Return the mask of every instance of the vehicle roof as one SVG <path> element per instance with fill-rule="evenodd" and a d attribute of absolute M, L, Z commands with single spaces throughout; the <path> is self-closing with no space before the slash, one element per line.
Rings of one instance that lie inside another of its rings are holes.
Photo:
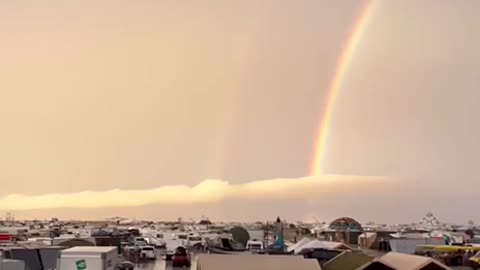
<path fill-rule="evenodd" d="M 76 246 L 78 247 L 74 247 L 67 249 L 61 251 L 62 254 L 84 253 L 107 253 L 117 249 L 117 247 L 105 246 Z"/>
<path fill-rule="evenodd" d="M 201 269 L 217 270 L 228 269 L 232 270 L 255 269 L 266 269 L 289 270 L 293 269 L 302 270 L 321 270 L 320 266 L 317 260 L 305 259 L 301 256 L 270 255 L 266 256 L 262 255 L 238 255 L 216 254 L 200 254 L 198 258 L 198 263 Z"/>

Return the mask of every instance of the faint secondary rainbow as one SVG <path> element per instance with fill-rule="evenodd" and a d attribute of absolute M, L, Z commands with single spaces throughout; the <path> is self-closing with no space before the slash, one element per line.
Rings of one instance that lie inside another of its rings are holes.
<path fill-rule="evenodd" d="M 334 74 L 329 84 L 326 103 L 325 102 L 323 113 L 320 124 L 318 128 L 313 155 L 312 162 L 310 166 L 310 175 L 315 176 L 323 173 L 323 165 L 325 157 L 327 140 L 336 98 L 338 95 L 344 83 L 346 74 L 348 70 L 356 49 L 366 29 L 375 5 L 374 0 L 368 0 L 362 10 L 361 14 L 353 25 L 352 29 L 343 49 L 340 57 L 337 62 Z"/>

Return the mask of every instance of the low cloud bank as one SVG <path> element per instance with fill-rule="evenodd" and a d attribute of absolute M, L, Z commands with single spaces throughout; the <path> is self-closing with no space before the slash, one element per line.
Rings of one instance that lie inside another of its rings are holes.
<path fill-rule="evenodd" d="M 312 200 L 323 194 L 346 193 L 355 193 L 363 190 L 382 189 L 388 187 L 389 179 L 381 177 L 335 175 L 326 175 L 291 179 L 278 179 L 255 181 L 239 184 L 233 184 L 223 180 L 205 180 L 195 186 L 177 185 L 165 186 L 149 189 L 127 190 L 116 189 L 104 191 L 84 191 L 72 193 L 55 193 L 39 195 L 33 195 L 11 194 L 0 198 L 0 210 L 24 210 L 66 208 L 95 208 L 118 207 L 133 207 L 153 204 L 174 205 L 201 203 L 214 203 L 230 199 L 253 200 L 281 200 L 285 199 Z"/>

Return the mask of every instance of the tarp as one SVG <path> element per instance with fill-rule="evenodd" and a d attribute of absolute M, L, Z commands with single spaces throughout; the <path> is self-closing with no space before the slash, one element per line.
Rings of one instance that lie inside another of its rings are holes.
<path fill-rule="evenodd" d="M 320 242 L 326 247 L 324 248 L 331 249 L 351 249 L 348 245 L 340 242 L 322 241 L 318 241 Z"/>
<path fill-rule="evenodd" d="M 371 261 L 373 258 L 361 252 L 345 251 L 328 261 L 323 265 L 322 269 L 327 270 L 354 270 L 363 265 Z"/>
<path fill-rule="evenodd" d="M 302 239 L 298 242 L 290 246 L 288 246 L 287 251 L 290 252 L 295 251 L 297 254 L 297 249 L 304 245 L 308 243 L 313 240 L 308 238 L 304 238 Z"/>
<path fill-rule="evenodd" d="M 442 245 L 443 243 L 444 242 L 440 239 L 429 238 L 425 239 L 393 239 L 389 240 L 390 247 L 392 252 L 395 252 L 407 254 L 415 254 L 416 247 L 419 245 Z"/>
<path fill-rule="evenodd" d="M 420 256 L 404 254 L 393 252 L 389 252 L 380 258 L 380 261 L 392 266 L 396 269 L 403 270 L 420 270 L 429 265 L 434 264 L 446 270 L 450 270 L 452 269 L 431 258 Z"/>
<path fill-rule="evenodd" d="M 365 232 L 359 236 L 357 243 L 360 247 L 367 248 L 371 248 L 371 247 L 375 242 L 377 238 L 377 233 L 373 232 Z"/>
<path fill-rule="evenodd" d="M 374 237 L 378 234 L 375 232 L 365 232 L 361 234 L 360 233 L 359 238 L 369 238 Z"/>
<path fill-rule="evenodd" d="M 315 239 L 295 249 L 295 254 L 300 254 L 303 250 L 308 249 L 351 249 L 347 245 L 339 242 L 322 241 Z"/>
<path fill-rule="evenodd" d="M 415 254 L 415 252 L 417 245 L 425 245 L 426 241 L 423 239 L 393 239 L 389 240 L 390 247 L 392 252 L 395 252 L 407 254 Z"/>

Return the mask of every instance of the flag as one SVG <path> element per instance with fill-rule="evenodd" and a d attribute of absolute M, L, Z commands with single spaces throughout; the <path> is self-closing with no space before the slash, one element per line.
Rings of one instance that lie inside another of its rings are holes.
<path fill-rule="evenodd" d="M 274 244 L 273 245 L 273 249 L 282 250 L 284 249 L 284 245 L 285 246 L 283 233 L 281 233 L 278 237 Z"/>

